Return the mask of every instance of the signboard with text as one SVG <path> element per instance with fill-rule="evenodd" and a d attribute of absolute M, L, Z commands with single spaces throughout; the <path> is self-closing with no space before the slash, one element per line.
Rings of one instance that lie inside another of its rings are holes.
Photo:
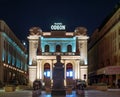
<path fill-rule="evenodd" d="M 51 25 L 51 30 L 65 30 L 65 25 L 64 25 L 61 23 L 54 23 L 54 25 Z"/>

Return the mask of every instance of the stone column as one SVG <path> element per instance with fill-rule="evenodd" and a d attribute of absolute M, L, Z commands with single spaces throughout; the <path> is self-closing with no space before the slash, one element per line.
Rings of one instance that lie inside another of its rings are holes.
<path fill-rule="evenodd" d="M 78 67 L 77 62 L 75 62 L 76 64 L 74 69 L 74 73 L 75 77 L 73 78 L 77 79 L 78 77 Z"/>
<path fill-rule="evenodd" d="M 40 67 L 41 63 L 40 65 L 40 60 L 38 60 L 37 63 L 37 79 L 40 79 Z"/>
<path fill-rule="evenodd" d="M 76 63 L 77 67 L 77 73 L 78 71 L 77 75 L 77 79 L 80 79 L 80 64 L 79 66 L 80 61 L 78 60 L 76 60 L 77 65 Z"/>
<path fill-rule="evenodd" d="M 87 39 L 90 37 L 84 36 L 77 36 L 78 42 L 78 47 L 80 51 L 81 60 L 85 61 L 84 62 L 84 65 L 87 65 Z"/>
<path fill-rule="evenodd" d="M 37 67 L 35 66 L 29 66 L 29 82 L 30 86 L 33 86 L 33 82 L 36 78 L 36 71 Z"/>
<path fill-rule="evenodd" d="M 35 60 L 36 58 L 36 54 L 38 46 L 38 42 L 39 36 L 34 37 L 36 36 L 30 36 L 28 37 L 29 41 L 29 65 L 32 65 L 32 60 Z"/>
<path fill-rule="evenodd" d="M 66 81 L 66 61 L 64 59 L 64 78 Z"/>
<path fill-rule="evenodd" d="M 39 72 L 40 76 L 40 79 L 43 79 L 43 71 L 42 67 L 43 69 L 42 65 L 42 61 L 40 61 L 40 68 L 39 66 L 40 70 L 39 69 L 40 73 Z"/>
<path fill-rule="evenodd" d="M 81 57 L 82 57 L 84 61 L 84 65 L 87 65 L 87 41 L 85 39 L 82 43 L 81 52 Z"/>
<path fill-rule="evenodd" d="M 53 73 L 52 75 L 53 69 L 53 60 L 51 60 L 50 67 L 50 77 L 51 81 L 52 79 Z"/>

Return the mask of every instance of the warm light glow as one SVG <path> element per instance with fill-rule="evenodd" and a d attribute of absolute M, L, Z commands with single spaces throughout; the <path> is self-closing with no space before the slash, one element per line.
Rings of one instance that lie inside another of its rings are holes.
<path fill-rule="evenodd" d="M 44 78 L 50 77 L 51 81 L 53 76 L 52 76 L 54 65 L 54 64 L 56 61 L 56 55 L 61 55 L 61 60 L 64 64 L 65 69 L 64 72 L 64 84 L 66 87 L 66 78 L 77 79 L 84 79 L 84 75 L 87 75 L 87 66 L 85 67 L 81 67 L 84 65 L 80 65 L 81 60 L 83 60 L 85 65 L 87 63 L 86 56 L 87 53 L 85 47 L 87 45 L 83 45 L 81 49 L 81 47 L 79 47 L 81 41 L 86 41 L 86 39 L 82 38 L 84 36 L 80 37 L 76 37 L 74 32 L 68 32 L 68 33 L 64 31 L 53 31 L 51 32 L 46 32 L 39 36 L 36 38 L 34 36 L 30 35 L 31 38 L 29 38 L 30 40 L 30 51 L 29 65 L 33 64 L 32 63 L 32 59 L 33 61 L 34 57 L 37 62 L 37 66 L 35 65 L 30 66 L 29 71 L 29 80 L 31 84 L 35 79 L 39 79 L 44 80 Z M 62 32 L 66 33 L 66 37 L 62 38 L 63 37 L 55 37 L 49 36 L 51 37 L 44 37 L 47 36 L 52 35 L 54 33 L 62 33 Z M 48 70 L 47 68 L 45 71 L 44 66 L 45 63 L 50 63 L 51 67 L 53 67 Z M 41 51 L 41 54 L 39 55 L 36 54 L 36 51 L 38 47 L 38 43 Z M 71 68 L 67 68 L 67 63 L 71 63 L 73 66 L 71 70 Z M 60 24 L 55 24 L 56 26 L 55 30 L 58 30 L 58 26 L 62 26 L 61 22 Z M 78 54 L 80 51 L 80 54 L 76 55 L 75 51 L 76 52 L 77 50 L 75 49 L 79 49 Z M 54 29 L 54 25 L 50 26 Z M 72 37 L 67 37 L 70 36 Z M 37 47 L 36 45 L 37 43 Z"/>
<path fill-rule="evenodd" d="M 46 33 L 48 32 L 44 33 L 43 32 L 43 36 L 51 35 L 51 33 Z"/>
<path fill-rule="evenodd" d="M 4 66 L 6 66 L 5 62 L 3 65 Z"/>
<path fill-rule="evenodd" d="M 7 63 L 6 66 L 7 67 L 8 67 Z"/>
<path fill-rule="evenodd" d="M 66 86 L 66 80 L 64 80 L 64 86 Z"/>
<path fill-rule="evenodd" d="M 33 66 L 29 67 L 29 80 L 31 87 L 33 84 L 33 82 L 36 78 L 36 66 Z"/>
<path fill-rule="evenodd" d="M 66 33 L 66 36 L 73 36 L 73 33 Z"/>

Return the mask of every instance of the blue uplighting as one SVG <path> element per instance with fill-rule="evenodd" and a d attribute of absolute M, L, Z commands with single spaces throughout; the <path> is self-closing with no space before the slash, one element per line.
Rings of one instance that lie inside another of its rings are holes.
<path fill-rule="evenodd" d="M 46 77 L 50 77 L 50 71 L 49 70 L 45 70 L 44 73 L 45 78 Z"/>
<path fill-rule="evenodd" d="M 73 77 L 73 71 L 71 70 L 67 70 L 67 72 L 66 76 L 69 77 Z"/>
<path fill-rule="evenodd" d="M 61 52 L 69 52 L 67 50 L 67 46 L 70 45 L 71 45 L 72 49 L 72 52 L 75 52 L 76 50 L 76 37 L 68 38 L 46 38 L 42 37 L 40 38 L 41 42 L 42 52 L 45 52 L 45 46 L 48 45 L 49 45 L 49 51 L 52 52 L 56 52 L 56 46 L 59 45 L 60 45 L 61 49 Z"/>
<path fill-rule="evenodd" d="M 4 42 L 5 40 L 4 45 L 4 46 L 9 45 L 7 46 L 11 48 L 7 49 L 7 47 L 4 47 L 2 50 L 2 61 L 6 61 L 7 63 L 22 69 L 25 69 L 27 70 L 27 66 L 26 67 L 26 68 L 23 67 L 23 65 L 27 65 L 25 62 L 26 61 L 22 60 L 24 58 L 26 60 L 28 56 L 28 55 L 24 53 L 24 51 L 20 48 L 16 42 L 14 42 L 9 36 L 8 37 L 6 33 L 2 33 L 2 35 L 5 39 Z M 7 58 L 7 62 L 6 60 Z"/>
<path fill-rule="evenodd" d="M 5 53 L 3 49 L 2 56 L 2 61 L 5 61 Z"/>
<path fill-rule="evenodd" d="M 4 33 L 2 35 L 6 38 L 9 43 L 14 46 L 17 51 L 21 53 L 19 54 L 24 54 L 24 53 L 18 45 L 12 40 Z"/>

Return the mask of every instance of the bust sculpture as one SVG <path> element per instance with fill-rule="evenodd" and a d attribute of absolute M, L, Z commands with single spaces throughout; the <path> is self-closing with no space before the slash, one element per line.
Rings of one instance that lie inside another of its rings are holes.
<path fill-rule="evenodd" d="M 53 72 L 53 81 L 52 94 L 65 94 L 64 81 L 64 65 L 65 64 L 61 63 L 60 59 L 61 61 L 61 56 L 57 55 L 59 56 L 56 56 L 57 61 L 54 65 Z"/>

